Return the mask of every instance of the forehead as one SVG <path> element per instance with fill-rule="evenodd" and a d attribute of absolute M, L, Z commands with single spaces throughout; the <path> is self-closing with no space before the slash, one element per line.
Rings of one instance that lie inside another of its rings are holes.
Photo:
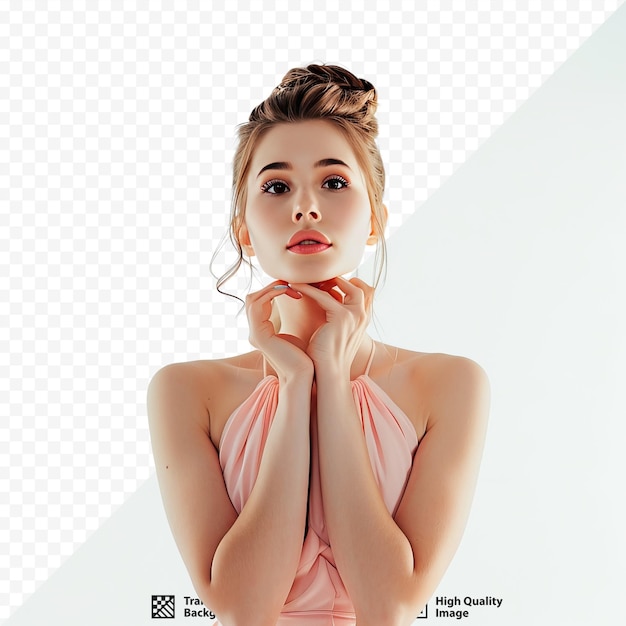
<path fill-rule="evenodd" d="M 354 152 L 342 132 L 331 122 L 323 120 L 309 120 L 299 122 L 279 123 L 265 133 L 255 147 L 252 159 L 251 173 L 255 176 L 259 169 L 269 163 L 277 161 L 286 161 L 293 164 L 295 168 L 305 168 L 322 159 L 329 158 L 335 158 L 343 160 L 356 172 L 358 168 Z"/>

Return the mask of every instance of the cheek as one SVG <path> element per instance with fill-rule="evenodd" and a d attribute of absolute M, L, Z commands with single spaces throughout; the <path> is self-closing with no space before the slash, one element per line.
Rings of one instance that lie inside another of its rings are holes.
<path fill-rule="evenodd" d="M 246 220 L 245 220 L 250 239 L 253 245 L 265 239 L 265 232 L 267 229 L 267 219 L 263 219 L 262 213 L 255 209 L 247 211 Z"/>
<path fill-rule="evenodd" d="M 369 206 L 365 210 L 362 203 L 360 203 L 349 210 L 344 215 L 346 227 L 354 230 L 356 236 L 357 232 L 360 238 L 361 234 L 369 235 L 373 221 L 372 222 L 373 217 Z"/>

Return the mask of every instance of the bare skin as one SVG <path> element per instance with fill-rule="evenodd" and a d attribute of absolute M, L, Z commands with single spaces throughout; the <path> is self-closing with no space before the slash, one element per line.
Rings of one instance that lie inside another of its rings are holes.
<path fill-rule="evenodd" d="M 206 387 L 203 397 L 206 407 L 206 426 L 215 449 L 219 450 L 222 432 L 227 421 L 234 410 L 248 397 L 263 378 L 262 354 L 258 351 L 252 351 L 244 354 L 222 359 L 197 361 L 189 364 L 190 373 L 198 378 L 198 388 Z M 404 412 L 413 424 L 419 439 L 424 435 L 428 413 L 428 371 L 434 360 L 444 358 L 448 355 L 415 352 L 376 342 L 376 353 L 370 369 L 369 375 Z M 364 371 L 368 355 L 355 366 L 357 373 L 352 379 Z M 418 380 L 423 388 L 417 389 L 408 384 L 408 380 Z M 272 367 L 267 365 L 266 370 L 267 374 L 276 375 Z M 220 388 L 220 394 L 211 393 L 211 389 Z"/>
<path fill-rule="evenodd" d="M 305 366 L 313 340 L 305 345 L 300 337 L 282 337 L 269 330 L 263 342 L 270 364 L 266 372 L 276 375 L 281 385 L 281 396 L 258 478 L 252 496 L 238 517 L 228 498 L 217 460 L 223 429 L 230 415 L 252 392 L 264 375 L 260 350 L 225 359 L 175 364 L 155 375 L 148 398 L 154 452 L 159 481 L 170 525 L 198 593 L 226 624 L 242 624 L 259 615 L 258 624 L 274 624 L 292 583 L 306 529 L 311 413 L 316 410 L 324 506 L 337 565 L 355 606 L 358 626 L 381 623 L 396 625 L 409 624 L 432 593 L 457 548 L 468 514 L 482 452 L 489 398 L 488 384 L 482 370 L 470 360 L 443 354 L 421 353 L 378 344 L 369 376 L 408 416 L 420 441 L 407 487 L 394 519 L 389 516 L 367 471 L 370 467 L 353 401 L 344 384 L 364 372 L 372 341 L 368 334 L 361 334 L 348 369 L 331 369 L 328 375 Z M 263 298 L 276 298 L 270 287 L 252 296 L 255 309 Z M 270 324 L 268 310 L 252 325 L 258 329 L 261 317 Z M 292 377 L 286 364 L 303 370 Z M 365 554 L 355 548 L 360 545 L 369 545 Z M 260 579 L 259 572 L 273 573 Z M 251 605 L 242 607 L 242 597 Z M 285 522 L 276 528 L 275 519 Z M 267 349 L 268 339 L 276 345 Z M 375 589 L 386 591 L 376 597 Z"/>
<path fill-rule="evenodd" d="M 245 298 L 253 352 L 230 358 L 170 365 L 155 374 L 148 391 L 148 409 L 157 474 L 170 526 L 199 596 L 215 611 L 224 626 L 275 626 L 296 574 L 306 527 L 311 441 L 316 436 L 325 521 L 338 571 L 354 606 L 357 626 L 410 624 L 434 591 L 459 544 L 468 515 L 480 463 L 489 407 L 489 385 L 484 371 L 471 360 L 450 355 L 421 353 L 378 344 L 369 377 L 406 413 L 420 440 L 406 488 L 393 517 L 388 513 L 374 478 L 349 382 L 364 372 L 373 342 L 367 332 L 375 290 L 359 279 L 346 280 L 341 275 L 353 269 L 366 244 L 376 239 L 364 182 L 349 144 L 329 122 L 317 121 L 275 126 L 261 140 L 252 163 L 246 222 L 239 235 L 248 255 L 257 254 L 262 267 L 280 273 L 280 278 Z M 278 403 L 251 495 L 238 515 L 227 495 L 217 453 L 228 416 L 250 395 L 263 376 L 263 354 L 279 383 Z M 289 242 L 300 232 L 324 245 L 295 253 Z M 270 317 L 277 312 L 281 326 L 278 334 Z M 289 167 L 269 168 L 284 160 Z"/>

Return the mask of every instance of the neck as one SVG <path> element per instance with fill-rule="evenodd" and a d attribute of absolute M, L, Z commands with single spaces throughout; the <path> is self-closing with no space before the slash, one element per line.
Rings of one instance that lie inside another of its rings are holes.
<path fill-rule="evenodd" d="M 289 297 L 282 297 L 274 300 L 274 306 L 280 320 L 280 328 L 279 333 L 291 335 L 298 338 L 304 346 L 308 345 L 311 337 L 316 330 L 326 322 L 326 313 L 322 308 L 309 298 L 304 297 L 298 300 L 293 299 Z"/>

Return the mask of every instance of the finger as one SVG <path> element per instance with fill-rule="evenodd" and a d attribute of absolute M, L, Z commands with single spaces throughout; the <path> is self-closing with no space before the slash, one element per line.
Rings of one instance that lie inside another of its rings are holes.
<path fill-rule="evenodd" d="M 263 291 L 278 292 L 273 295 L 280 295 L 282 292 L 292 297 L 299 298 L 302 296 L 294 289 L 291 286 L 287 281 L 281 280 L 277 280 L 267 285 Z"/>
<path fill-rule="evenodd" d="M 344 300 L 344 296 L 345 295 L 333 288 L 326 290 L 337 302 L 343 304 Z"/>
<path fill-rule="evenodd" d="M 274 281 L 259 291 L 249 294 L 246 298 L 245 306 L 247 315 L 250 322 L 251 326 L 259 326 L 270 320 L 272 309 L 272 303 L 273 299 L 282 295 L 286 294 L 295 299 L 300 299 L 302 296 L 287 284 L 286 281 Z"/>
<path fill-rule="evenodd" d="M 366 292 L 369 290 L 374 290 L 374 288 L 370 285 L 361 279 L 357 277 L 352 277 L 348 282 L 352 284 L 357 286 Z"/>
<path fill-rule="evenodd" d="M 342 304 L 342 300 L 339 300 L 336 296 L 341 295 L 335 292 L 332 296 L 330 292 L 320 288 L 314 287 L 306 283 L 292 283 L 292 287 L 304 295 L 313 299 L 324 309 L 331 309 L 337 306 L 337 304 Z"/>
<path fill-rule="evenodd" d="M 366 298 L 369 286 L 359 279 L 353 279 L 349 281 L 339 276 L 335 280 L 338 286 L 346 295 L 344 302 L 347 304 L 353 304 L 363 302 Z M 364 286 L 362 287 L 352 281 L 356 280 Z"/>
<path fill-rule="evenodd" d="M 311 286 L 313 286 L 330 294 L 334 299 L 343 304 L 344 295 L 338 288 L 335 279 L 329 279 L 328 281 L 324 281 L 320 283 L 315 283 Z"/>
<path fill-rule="evenodd" d="M 252 293 L 247 296 L 247 301 L 253 303 L 263 301 L 269 301 L 278 296 L 284 293 L 293 298 L 298 299 L 301 297 L 296 290 L 291 287 L 286 281 L 277 280 L 272 282 L 262 289 Z"/>
<path fill-rule="evenodd" d="M 352 277 L 349 282 L 354 285 L 358 287 L 363 291 L 365 295 L 366 301 L 368 305 L 372 303 L 375 293 L 375 288 L 364 281 L 357 277 Z"/>

